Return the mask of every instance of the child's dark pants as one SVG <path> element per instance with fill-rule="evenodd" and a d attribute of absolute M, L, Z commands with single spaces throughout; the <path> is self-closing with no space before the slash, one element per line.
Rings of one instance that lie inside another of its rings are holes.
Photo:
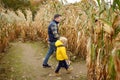
<path fill-rule="evenodd" d="M 68 68 L 68 66 L 65 60 L 61 60 L 63 61 L 59 61 L 59 63 L 55 72 L 56 73 L 58 73 L 62 66 L 63 67 L 67 70 Z"/>

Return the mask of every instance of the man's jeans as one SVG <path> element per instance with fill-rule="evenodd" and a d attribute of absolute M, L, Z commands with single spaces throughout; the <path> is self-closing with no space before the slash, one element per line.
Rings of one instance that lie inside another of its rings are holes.
<path fill-rule="evenodd" d="M 43 64 L 46 65 L 47 65 L 48 61 L 50 57 L 54 52 L 56 50 L 55 43 L 56 42 L 50 42 L 50 46 L 45 58 Z"/>

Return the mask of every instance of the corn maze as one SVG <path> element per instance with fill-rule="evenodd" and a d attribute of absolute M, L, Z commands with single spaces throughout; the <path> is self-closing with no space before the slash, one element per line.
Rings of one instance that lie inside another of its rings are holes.
<path fill-rule="evenodd" d="M 63 19 L 59 26 L 61 36 L 64 36 L 68 38 L 68 50 L 71 51 L 73 56 L 77 56 L 77 58 L 82 58 L 86 59 L 86 63 L 88 70 L 88 75 L 87 73 L 88 80 L 120 80 L 120 1 L 118 0 L 113 0 L 113 4 L 109 5 L 103 0 L 96 0 L 96 2 L 93 0 L 81 0 L 83 1 L 73 4 L 63 5 L 63 4 L 57 1 L 46 1 L 46 3 L 41 4 L 41 5 L 35 16 L 34 21 L 32 19 L 32 13 L 30 9 L 25 9 L 26 16 L 23 14 L 21 10 L 14 11 L 9 9 L 5 9 L 2 5 L 0 8 L 0 52 L 2 52 L 6 51 L 6 48 L 9 47 L 9 43 L 14 41 L 18 39 L 24 42 L 29 40 L 33 41 L 40 40 L 47 42 L 47 27 L 53 16 L 53 14 L 58 13 L 62 14 Z"/>

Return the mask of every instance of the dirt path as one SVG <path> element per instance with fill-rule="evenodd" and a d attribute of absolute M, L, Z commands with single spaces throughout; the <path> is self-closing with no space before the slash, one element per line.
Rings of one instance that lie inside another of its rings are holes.
<path fill-rule="evenodd" d="M 47 46 L 45 45 L 41 42 L 31 42 L 33 43 L 26 42 L 28 43 L 14 42 L 16 43 L 11 43 L 11 47 L 8 51 L 0 61 L 0 80 L 87 80 L 86 77 L 87 72 L 86 68 L 85 63 L 84 61 L 79 62 L 75 62 L 70 65 L 73 67 L 73 70 L 71 74 L 66 74 L 66 71 L 63 69 L 62 68 L 60 72 L 62 73 L 60 77 L 57 77 L 49 76 L 54 73 L 55 68 L 57 64 L 57 62 L 54 56 L 53 55 L 49 61 L 49 62 L 52 66 L 52 68 L 44 68 L 41 66 L 42 64 L 43 59 L 47 51 Z"/>

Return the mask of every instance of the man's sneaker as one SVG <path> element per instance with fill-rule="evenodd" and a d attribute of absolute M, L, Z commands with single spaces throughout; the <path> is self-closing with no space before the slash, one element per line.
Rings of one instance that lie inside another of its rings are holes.
<path fill-rule="evenodd" d="M 43 64 L 43 68 L 50 68 L 51 66 L 47 64 L 48 65 Z"/>

